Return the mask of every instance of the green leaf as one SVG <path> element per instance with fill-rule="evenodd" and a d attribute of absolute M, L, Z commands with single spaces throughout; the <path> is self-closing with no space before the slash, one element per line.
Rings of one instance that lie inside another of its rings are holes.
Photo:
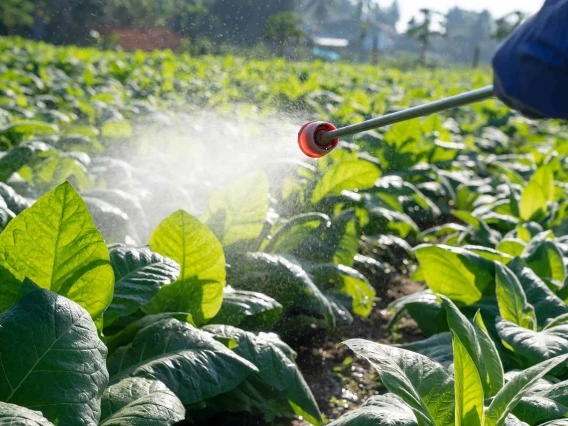
<path fill-rule="evenodd" d="M 455 426 L 482 426 L 484 423 L 484 393 L 480 375 L 472 358 L 456 333 L 452 332 L 453 340 L 454 373 L 455 387 Z"/>
<path fill-rule="evenodd" d="M 359 247 L 360 235 L 361 233 L 357 223 L 356 211 L 352 209 L 342 211 L 342 212 L 332 219 L 330 223 L 318 228 L 308 235 L 305 239 L 291 254 L 301 259 L 310 261 L 314 263 L 328 263 L 343 264 L 347 266 L 352 266 Z"/>
<path fill-rule="evenodd" d="M 214 324 L 220 324 L 236 326 L 251 331 L 272 329 L 280 318 L 283 309 L 282 305 L 272 298 L 262 293 L 231 289 L 231 287 L 225 287 L 223 303 L 221 309 L 215 318 L 210 321 Z"/>
<path fill-rule="evenodd" d="M 322 319 L 330 326 L 334 325 L 332 309 L 329 301 L 311 279 L 305 270 L 294 259 L 262 253 L 248 253 L 235 259 L 229 271 L 229 282 L 238 289 L 263 293 L 273 298 L 284 307 L 284 315 L 290 311 L 297 315 L 302 313 Z"/>
<path fill-rule="evenodd" d="M 33 411 L 17 405 L 1 402 L 0 403 L 0 424 L 18 426 L 53 426 L 53 423 L 49 422 L 39 411 Z"/>
<path fill-rule="evenodd" d="M 132 136 L 133 130 L 130 122 L 126 121 L 107 121 L 102 125 L 101 130 L 102 136 L 106 138 L 117 139 L 124 138 L 128 138 Z"/>
<path fill-rule="evenodd" d="M 389 310 L 393 315 L 389 323 L 389 328 L 394 326 L 402 317 L 406 312 L 416 321 L 423 333 L 427 336 L 437 335 L 440 331 L 448 329 L 446 314 L 444 309 L 436 296 L 430 290 L 426 289 L 409 295 L 398 298 L 389 305 Z"/>
<path fill-rule="evenodd" d="M 109 352 L 109 356 L 113 354 L 118 348 L 129 345 L 138 333 L 143 329 L 157 322 L 167 319 L 173 318 L 189 324 L 194 325 L 193 320 L 190 314 L 181 312 L 169 312 L 158 314 L 141 316 L 143 317 L 137 319 L 134 316 L 123 327 L 120 320 L 115 323 L 121 325 L 120 329 L 118 331 L 112 330 L 105 329 L 105 342 Z"/>
<path fill-rule="evenodd" d="M 470 251 L 459 248 L 441 245 L 436 246 L 428 245 L 421 245 L 415 248 L 415 252 L 420 264 L 420 270 L 429 288 L 435 293 L 442 294 L 455 301 L 472 304 L 480 300 L 484 292 L 494 281 L 494 267 L 493 263 Z"/>
<path fill-rule="evenodd" d="M 292 254 L 294 250 L 304 242 L 308 236 L 317 230 L 321 230 L 329 228 L 331 224 L 329 216 L 318 213 L 307 213 L 290 218 L 271 238 L 264 251 L 271 254 Z"/>
<path fill-rule="evenodd" d="M 170 258 L 177 262 L 181 268 L 179 279 L 174 283 L 163 287 L 158 294 L 146 308 L 147 313 L 174 312 L 190 312 L 197 324 L 201 324 L 206 320 L 213 318 L 220 310 L 222 302 L 226 275 L 223 248 L 213 233 L 203 224 L 198 219 L 181 210 L 174 213 L 158 225 L 150 239 L 150 249 Z"/>
<path fill-rule="evenodd" d="M 318 264 L 308 268 L 309 273 L 314 277 L 314 281 L 318 287 L 341 293 L 350 297 L 352 302 L 350 307 L 355 314 L 366 318 L 371 312 L 374 304 L 376 293 L 374 289 L 365 276 L 354 269 L 344 265 L 326 264 Z"/>
<path fill-rule="evenodd" d="M 259 371 L 258 375 L 250 375 L 245 387 L 241 386 L 233 391 L 221 396 L 216 403 L 223 409 L 231 407 L 238 411 L 244 407 L 254 412 L 262 413 L 269 407 L 278 406 L 281 414 L 297 414 L 314 426 L 323 424 L 321 415 L 312 393 L 295 363 L 271 341 L 255 334 L 227 326 L 206 326 L 205 330 L 218 337 L 232 339 L 237 342 L 234 352 L 255 365 Z M 256 395 L 261 396 L 258 400 L 253 399 Z M 251 387 L 258 392 L 250 392 Z"/>
<path fill-rule="evenodd" d="M 549 232 L 543 232 L 533 238 L 526 247 L 522 257 L 530 268 L 541 278 L 553 280 L 560 286 L 563 284 L 566 277 L 566 267 L 565 267 L 562 253 L 555 242 L 549 238 L 552 234 Z"/>
<path fill-rule="evenodd" d="M 113 300 L 104 314 L 104 324 L 106 328 L 120 317 L 130 315 L 151 301 L 158 292 L 162 286 L 173 283 L 179 276 L 180 268 L 176 262 L 144 248 L 138 248 L 116 245 L 110 251 L 110 259 L 116 279 Z"/>
<path fill-rule="evenodd" d="M 6 181 L 23 166 L 27 164 L 33 157 L 36 151 L 35 147 L 31 144 L 24 145 L 13 148 L 0 158 L 0 181 Z"/>
<path fill-rule="evenodd" d="M 114 277 L 107 247 L 100 233 L 94 225 L 84 202 L 70 184 L 66 182 L 60 185 L 40 198 L 33 206 L 24 211 L 11 221 L 0 236 L 0 266 L 4 267 L 20 281 L 27 277 L 43 288 L 51 290 L 76 302 L 88 311 L 94 319 L 99 317 L 112 300 Z M 4 310 L 16 301 L 20 286 L 10 282 L 0 294 L 0 311 Z"/>
<path fill-rule="evenodd" d="M 418 426 L 416 418 L 414 414 L 404 402 L 401 398 L 393 394 L 388 393 L 384 395 L 377 395 L 370 398 L 360 407 L 354 410 L 349 411 L 338 419 L 327 426 L 375 426 L 379 425 L 386 426 Z"/>
<path fill-rule="evenodd" d="M 481 352 L 481 359 L 484 364 L 487 375 L 489 378 L 489 386 L 485 392 L 485 397 L 487 398 L 494 395 L 502 388 L 504 381 L 504 372 L 503 367 L 498 350 L 487 329 L 480 314 L 479 310 L 474 317 L 473 325 Z"/>
<path fill-rule="evenodd" d="M 311 199 L 312 203 L 315 204 L 327 197 L 335 195 L 340 195 L 343 190 L 350 190 L 370 188 L 380 176 L 380 170 L 373 164 L 365 160 L 360 160 L 356 159 L 354 160 L 342 161 L 330 167 L 318 181 L 313 191 Z"/>
<path fill-rule="evenodd" d="M 519 259 L 514 259 L 507 267 L 513 271 L 522 287 L 529 303 L 534 306 L 539 327 L 543 325 L 550 319 L 554 319 L 561 315 L 568 313 L 568 306 L 559 297 L 555 295 L 545 283 L 536 275 L 532 269 L 525 267 L 524 262 Z"/>
<path fill-rule="evenodd" d="M 513 411 L 514 415 L 531 425 L 538 424 L 568 416 L 568 407 L 555 400 L 555 399 L 544 396 L 546 391 L 534 393 L 532 392 L 527 392 L 527 396 L 523 397 L 519 402 Z M 566 382 L 559 384 L 564 388 L 568 387 Z"/>
<path fill-rule="evenodd" d="M 370 218 L 369 224 L 365 228 L 365 234 L 372 235 L 379 235 L 385 233 L 392 233 L 405 239 L 409 234 L 414 234 L 419 232 L 418 225 L 406 214 L 392 210 L 388 208 L 379 207 L 375 207 L 368 210 Z"/>
<path fill-rule="evenodd" d="M 525 249 L 526 244 L 523 240 L 514 238 L 504 239 L 496 246 L 496 250 L 509 255 L 515 257 L 521 256 Z"/>
<path fill-rule="evenodd" d="M 160 381 L 135 377 L 125 379 L 106 389 L 102 397 L 101 408 L 102 409 L 100 426 L 168 426 L 185 419 L 185 409 L 178 397 Z"/>
<path fill-rule="evenodd" d="M 48 123 L 37 121 L 17 121 L 0 128 L 0 137 L 3 136 L 7 137 L 13 144 L 17 144 L 24 139 L 28 139 L 35 135 L 52 135 L 58 133 L 58 127 Z"/>
<path fill-rule="evenodd" d="M 115 351 L 109 358 L 107 362 L 112 385 L 128 377 L 139 377 L 161 381 L 178 396 L 184 405 L 190 405 L 229 391 L 237 386 L 251 373 L 258 370 L 252 364 L 233 353 L 222 344 L 216 341 L 208 334 L 186 323 L 171 318 L 161 320 L 141 329 L 130 344 Z"/>
<path fill-rule="evenodd" d="M 0 356 L 3 374 L 0 374 L 0 400 L 6 402 L 41 411 L 47 419 L 62 425 L 97 424 L 100 413 L 100 398 L 108 382 L 108 376 L 105 364 L 107 350 L 98 337 L 96 328 L 88 313 L 76 303 L 47 290 L 39 289 L 28 294 L 0 316 Z"/>
<path fill-rule="evenodd" d="M 237 242 L 255 240 L 262 232 L 269 205 L 269 183 L 265 172 L 258 171 L 238 180 L 222 191 L 215 192 L 211 197 L 206 211 L 200 219 L 209 226 L 225 247 Z"/>
<path fill-rule="evenodd" d="M 478 336 L 476 327 L 471 323 L 468 320 L 450 300 L 445 297 L 441 296 L 444 307 L 446 311 L 449 326 L 454 336 L 460 339 L 460 344 L 463 345 L 476 368 L 479 375 L 483 387 L 484 393 L 487 398 L 496 394 L 503 385 L 503 368 L 498 354 L 494 347 L 488 346 L 483 336 Z M 485 346 L 482 351 L 482 344 Z"/>
<path fill-rule="evenodd" d="M 352 339 L 343 343 L 357 354 L 367 359 L 378 372 L 382 382 L 389 391 L 399 396 L 411 409 L 418 420 L 418 425 L 449 425 L 454 423 L 454 381 L 449 372 L 441 365 L 421 355 L 405 350 L 360 339 Z"/>
<path fill-rule="evenodd" d="M 31 180 L 36 188 L 46 191 L 61 182 L 67 180 L 72 181 L 79 190 L 84 190 L 90 188 L 92 184 L 86 165 L 77 158 L 71 153 L 59 153 L 61 154 L 51 156 L 35 166 L 32 170 L 33 174 Z"/>
<path fill-rule="evenodd" d="M 539 211 L 546 211 L 547 205 L 548 202 L 554 200 L 554 176 L 552 168 L 548 166 L 542 166 L 533 174 L 522 194 L 520 204 L 520 215 L 523 220 L 528 221 Z"/>
<path fill-rule="evenodd" d="M 499 336 L 506 343 L 518 354 L 524 357 L 532 364 L 553 358 L 554 357 L 568 353 L 568 324 L 559 325 L 539 332 L 520 327 L 517 325 L 505 320 L 499 320 L 496 325 Z"/>
<path fill-rule="evenodd" d="M 495 397 L 492 401 L 486 412 L 486 419 L 485 426 L 499 426 L 503 425 L 508 414 L 510 414 L 517 404 L 534 383 L 546 375 L 549 371 L 568 360 L 568 355 L 563 355 L 543 362 L 528 369 L 516 376 L 505 385 Z"/>
<path fill-rule="evenodd" d="M 497 250 L 486 247 L 470 245 L 467 245 L 462 248 L 472 252 L 478 255 L 487 260 L 500 262 L 504 264 L 508 264 L 513 258 L 512 256 L 508 255 Z"/>
<path fill-rule="evenodd" d="M 533 330 L 536 328 L 536 319 L 534 307 L 527 302 L 527 299 L 522 287 L 517 278 L 509 268 L 499 262 L 495 262 L 496 280 L 496 290 L 497 300 L 501 317 L 506 320 L 525 328 Z"/>

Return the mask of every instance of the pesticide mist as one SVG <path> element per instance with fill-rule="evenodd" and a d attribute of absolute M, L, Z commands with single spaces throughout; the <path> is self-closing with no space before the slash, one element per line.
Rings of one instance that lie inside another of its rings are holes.
<path fill-rule="evenodd" d="M 297 133 L 305 118 L 272 114 L 265 117 L 249 107 L 245 110 L 237 108 L 229 114 L 208 111 L 152 113 L 138 119 L 133 126 L 131 143 L 120 143 L 105 157 L 93 161 L 92 170 L 98 177 L 99 181 L 107 190 L 96 190 L 83 194 L 88 198 L 91 194 L 98 199 L 105 198 L 110 202 L 118 197 L 129 200 L 129 212 L 109 211 L 111 206 L 90 205 L 91 211 L 103 209 L 103 219 L 99 223 L 106 238 L 116 241 L 127 241 L 138 244 L 145 243 L 151 230 L 162 220 L 174 211 L 182 209 L 198 217 L 203 217 L 213 194 L 223 191 L 231 192 L 231 185 L 245 180 L 250 188 L 250 203 L 267 201 L 254 199 L 255 193 L 263 194 L 262 186 L 282 185 L 284 180 L 299 164 L 308 160 L 299 150 L 297 144 Z M 210 225 L 214 226 L 215 218 L 208 217 Z"/>

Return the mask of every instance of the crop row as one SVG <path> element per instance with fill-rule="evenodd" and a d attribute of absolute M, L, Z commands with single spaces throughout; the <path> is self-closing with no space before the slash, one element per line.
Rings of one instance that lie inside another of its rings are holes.
<path fill-rule="evenodd" d="M 562 122 L 526 120 L 494 101 L 420 120 L 414 120 L 360 136 L 316 163 L 278 159 L 236 172 L 203 157 L 221 148 L 228 159 L 258 143 L 258 133 L 276 108 L 349 123 L 427 99 L 485 83 L 484 73 L 445 73 L 442 85 L 436 71 L 420 71 L 412 75 L 360 66 L 252 61 L 246 64 L 236 58 L 191 58 L 166 52 L 126 54 L 68 47 L 60 48 L 14 39 L 0 39 L 0 226 L 0 366 L 0 417 L 19 424 L 111 425 L 201 423 L 230 412 L 250 412 L 270 422 L 298 415 L 314 426 L 326 422 L 296 364 L 293 345 L 319 331 L 329 331 L 372 313 L 378 288 L 387 285 L 391 275 L 413 271 L 412 279 L 426 283 L 422 291 L 395 301 L 390 307 L 393 328 L 404 314 L 413 317 L 426 339 L 393 347 L 356 339 L 345 343 L 374 366 L 389 393 L 371 398 L 361 407 L 334 421 L 334 425 L 396 424 L 401 425 L 565 425 L 568 412 L 568 236 L 568 145 L 562 140 L 568 133 Z M 247 128 L 211 142 L 199 128 L 212 116 Z M 183 126 L 189 126 L 199 137 L 172 143 Z M 198 109 L 217 111 L 201 117 Z"/>

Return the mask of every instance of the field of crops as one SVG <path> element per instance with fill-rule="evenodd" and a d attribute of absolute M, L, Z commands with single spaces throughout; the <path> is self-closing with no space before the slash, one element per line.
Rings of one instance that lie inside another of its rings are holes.
<path fill-rule="evenodd" d="M 409 121 L 347 140 L 330 155 L 314 162 L 299 156 L 294 134 L 305 119 L 323 119 L 342 125 L 490 83 L 489 71 L 416 70 L 411 73 L 365 66 L 180 56 L 165 52 L 131 54 L 49 46 L 6 37 L 0 44 L 0 424 L 77 426 L 247 425 L 331 424 L 335 426 L 435 426 L 568 425 L 568 125 L 557 121 L 529 121 L 493 100 L 423 119 Z M 337 347 L 346 336 L 336 368 L 315 378 L 309 357 Z M 317 385 L 329 375 L 343 376 L 336 391 L 323 395 Z"/>

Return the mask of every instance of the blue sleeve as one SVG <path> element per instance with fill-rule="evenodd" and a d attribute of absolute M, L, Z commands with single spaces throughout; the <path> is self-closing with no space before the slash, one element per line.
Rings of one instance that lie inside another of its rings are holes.
<path fill-rule="evenodd" d="M 568 119 L 568 0 L 548 0 L 538 14 L 527 21 L 512 34 L 499 49 L 493 60 L 495 94 L 508 105 L 533 118 L 557 118 Z"/>

